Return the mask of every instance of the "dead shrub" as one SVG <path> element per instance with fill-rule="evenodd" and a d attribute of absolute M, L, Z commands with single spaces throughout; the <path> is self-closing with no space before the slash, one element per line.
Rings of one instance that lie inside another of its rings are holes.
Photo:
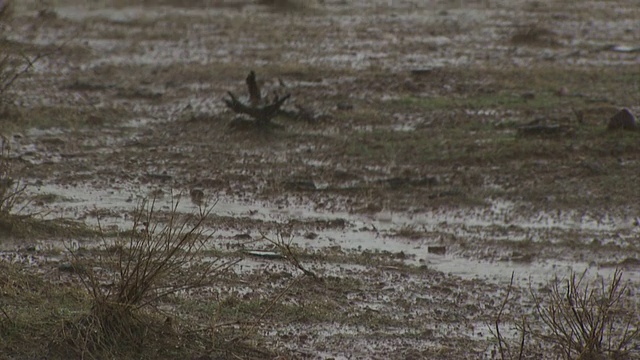
<path fill-rule="evenodd" d="M 5 220 L 9 217 L 24 193 L 26 186 L 21 180 L 17 178 L 18 175 L 10 156 L 11 151 L 9 143 L 4 137 L 0 137 L 0 221 Z"/>
<path fill-rule="evenodd" d="M 68 327 L 65 337 L 80 354 L 92 353 L 117 354 L 133 349 L 140 349 L 150 333 L 171 332 L 172 317 L 165 317 L 165 321 L 156 321 L 161 317 L 156 316 L 155 327 L 152 314 L 160 313 L 146 311 L 154 309 L 159 300 L 169 295 L 215 285 L 219 275 L 238 261 L 205 258 L 202 252 L 213 234 L 203 229 L 203 223 L 213 208 L 201 209 L 196 215 L 182 215 L 178 213 L 178 201 L 174 202 L 169 213 L 162 222 L 155 208 L 155 200 L 145 200 L 134 211 L 132 230 L 110 242 L 103 238 L 104 248 L 97 260 L 94 256 L 86 259 L 77 251 L 72 251 L 73 261 L 77 273 L 92 298 L 92 311 L 83 320 Z"/>
<path fill-rule="evenodd" d="M 497 316 L 492 332 L 497 341 L 498 350 L 497 354 L 501 360 L 544 358 L 574 360 L 608 359 L 615 360 L 640 358 L 640 314 L 627 286 L 622 281 L 622 271 L 617 269 L 606 284 L 603 278 L 590 281 L 586 279 L 586 270 L 580 275 L 572 272 L 567 279 L 554 278 L 543 295 L 530 288 L 530 293 L 534 301 L 534 314 L 524 314 L 520 320 L 509 319 L 519 334 L 517 343 L 508 340 L 501 333 L 501 325 L 512 288 L 511 284 Z"/>
<path fill-rule="evenodd" d="M 532 292 L 536 306 L 535 310 L 542 324 L 531 328 L 533 336 L 552 346 L 560 356 L 566 359 L 631 359 L 631 352 L 635 352 L 635 356 L 640 355 L 640 316 L 627 290 L 627 285 L 622 283 L 622 271 L 617 268 L 607 285 L 603 279 L 590 282 L 585 279 L 586 271 L 579 275 L 571 273 L 568 279 L 561 280 L 557 278 L 551 283 L 549 295 L 543 299 Z"/>

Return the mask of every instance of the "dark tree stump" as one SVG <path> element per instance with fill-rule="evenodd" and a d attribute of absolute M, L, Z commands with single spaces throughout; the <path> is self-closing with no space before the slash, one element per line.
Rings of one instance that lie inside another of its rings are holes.
<path fill-rule="evenodd" d="M 266 103 L 264 102 L 258 85 L 256 79 L 254 71 L 251 71 L 247 77 L 246 80 L 249 96 L 249 104 L 246 104 L 240 101 L 232 92 L 228 92 L 229 98 L 224 100 L 227 107 L 236 113 L 247 115 L 253 119 L 258 125 L 268 125 L 275 116 L 281 111 L 281 107 L 290 96 L 290 94 L 287 94 L 282 97 L 276 95 L 271 103 Z"/>

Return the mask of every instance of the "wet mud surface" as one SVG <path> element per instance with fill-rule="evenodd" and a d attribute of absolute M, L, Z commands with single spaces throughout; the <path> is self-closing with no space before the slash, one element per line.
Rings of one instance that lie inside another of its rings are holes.
<path fill-rule="evenodd" d="M 206 226 L 215 232 L 212 250 L 241 258 L 229 283 L 193 298 L 270 298 L 300 272 L 282 260 L 248 256 L 247 250 L 274 250 L 262 237 L 286 233 L 301 252 L 301 261 L 325 282 L 304 278 L 285 295 L 276 315 L 269 315 L 259 329 L 267 345 L 301 358 L 458 359 L 490 358 L 494 345 L 488 328 L 513 272 L 518 286 L 535 288 L 571 270 L 608 277 L 616 267 L 622 267 L 634 293 L 640 289 L 640 197 L 636 186 L 640 172 L 640 139 L 636 133 L 613 134 L 603 131 L 613 108 L 628 107 L 638 115 L 639 52 L 613 51 L 611 45 L 640 46 L 639 11 L 632 1 L 585 1 L 578 10 L 559 1 L 327 2 L 287 13 L 240 1 L 217 1 L 188 5 L 61 2 L 47 18 L 28 5 L 18 12 L 12 41 L 36 49 L 57 48 L 15 86 L 26 127 L 14 127 L 6 134 L 31 198 L 25 210 L 47 219 L 73 220 L 107 229 L 129 229 L 131 212 L 143 197 L 156 197 L 160 211 L 169 211 L 176 200 L 179 212 L 197 213 L 199 206 L 216 204 Z M 221 102 L 227 91 L 245 94 L 244 79 L 249 70 L 255 70 L 265 93 L 293 94 L 286 107 L 307 115 L 302 119 L 276 118 L 282 129 L 235 129 L 229 126 L 235 116 Z M 64 242 L 75 241 L 85 247 L 99 246 L 94 238 L 61 239 L 56 236 L 3 242 L 3 258 L 56 272 L 65 260 Z M 535 121 L 562 123 L 572 131 L 559 137 L 519 137 L 517 127 Z M 259 274 L 270 276 L 268 283 L 253 283 Z"/>

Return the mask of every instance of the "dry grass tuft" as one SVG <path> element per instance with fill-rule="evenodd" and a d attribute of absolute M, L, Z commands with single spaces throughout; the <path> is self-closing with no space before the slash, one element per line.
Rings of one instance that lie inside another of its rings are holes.
<path fill-rule="evenodd" d="M 26 185 L 17 178 L 16 170 L 10 156 L 10 146 L 8 141 L 3 136 L 0 140 L 0 221 L 9 217 L 25 191 Z"/>
<path fill-rule="evenodd" d="M 534 301 L 534 314 L 524 315 L 518 320 L 510 319 L 519 333 L 518 341 L 512 343 L 501 334 L 501 325 L 513 288 L 513 278 L 497 315 L 492 331 L 497 341 L 497 354 L 501 360 L 538 358 L 571 359 L 636 359 L 640 354 L 640 315 L 627 285 L 622 282 L 622 271 L 617 269 L 607 283 L 602 278 L 591 281 L 586 280 L 586 271 L 580 275 L 573 273 L 566 279 L 555 278 L 542 296 L 529 289 Z"/>
<path fill-rule="evenodd" d="M 566 279 L 555 279 L 550 286 L 550 292 L 546 298 L 535 297 L 536 312 L 542 323 L 540 327 L 531 327 L 532 335 L 551 345 L 563 357 L 569 359 L 629 359 L 640 354 L 640 316 L 634 306 L 626 285 L 622 281 L 622 271 L 617 269 L 607 285 L 603 279 L 590 282 L 585 281 L 586 270 L 581 276 L 573 273 Z"/>
<path fill-rule="evenodd" d="M 200 211 L 197 215 L 184 217 L 179 215 L 176 201 L 169 215 L 160 223 L 160 215 L 155 212 L 155 200 L 142 202 L 135 211 L 132 231 L 110 243 L 104 238 L 104 255 L 98 258 L 86 259 L 73 250 L 74 265 L 82 282 L 89 293 L 93 303 L 91 313 L 80 322 L 72 325 L 66 337 L 79 355 L 89 353 L 114 354 L 130 353 L 143 349 L 150 332 L 158 334 L 172 333 L 171 316 L 161 315 L 166 318 L 167 323 L 157 321 L 159 312 L 152 311 L 160 300 L 177 293 L 187 293 L 192 290 L 215 285 L 219 276 L 238 260 L 205 259 L 203 250 L 211 237 L 202 226 L 211 209 Z"/>

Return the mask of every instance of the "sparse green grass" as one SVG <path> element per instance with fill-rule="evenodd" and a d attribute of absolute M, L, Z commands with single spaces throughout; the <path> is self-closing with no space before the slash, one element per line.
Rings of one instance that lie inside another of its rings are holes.
<path fill-rule="evenodd" d="M 95 108 L 81 107 L 47 106 L 41 106 L 24 109 L 13 108 L 9 115 L 5 120 L 5 129 L 21 131 L 30 128 L 37 128 L 42 129 L 53 128 L 78 129 L 96 126 L 107 126 L 119 123 L 127 119 L 127 112 L 116 108 L 107 108 L 96 110 Z"/>
<path fill-rule="evenodd" d="M 22 359 L 41 357 L 49 353 L 48 345 L 56 337 L 51 334 L 59 333 L 65 321 L 73 321 L 79 318 L 83 312 L 88 310 L 90 306 L 89 300 L 84 291 L 71 283 L 62 285 L 49 283 L 42 275 L 33 273 L 19 265 L 12 265 L 5 262 L 0 262 L 0 291 L 2 295 L 0 299 L 0 352 L 9 358 Z M 52 358 L 65 358 L 61 355 Z"/>
<path fill-rule="evenodd" d="M 513 109 L 517 110 L 528 109 L 546 109 L 555 108 L 567 103 L 566 99 L 561 98 L 551 93 L 543 93 L 535 94 L 533 99 L 526 99 L 521 94 L 503 91 L 498 93 L 488 94 L 477 94 L 470 96 L 452 96 L 422 97 L 408 96 L 395 100 L 391 100 L 383 105 L 389 106 L 393 109 L 402 109 L 412 111 L 432 111 L 458 109 L 478 110 L 497 109 Z M 573 101 L 575 105 L 581 105 L 582 101 Z"/>
<path fill-rule="evenodd" d="M 63 219 L 53 219 L 49 220 L 41 219 L 36 215 L 30 214 L 22 215 L 10 214 L 0 218 L 0 238 L 4 236 L 9 236 L 15 238 L 25 239 L 58 238 L 95 238 L 99 233 L 85 224 L 71 220 Z"/>

